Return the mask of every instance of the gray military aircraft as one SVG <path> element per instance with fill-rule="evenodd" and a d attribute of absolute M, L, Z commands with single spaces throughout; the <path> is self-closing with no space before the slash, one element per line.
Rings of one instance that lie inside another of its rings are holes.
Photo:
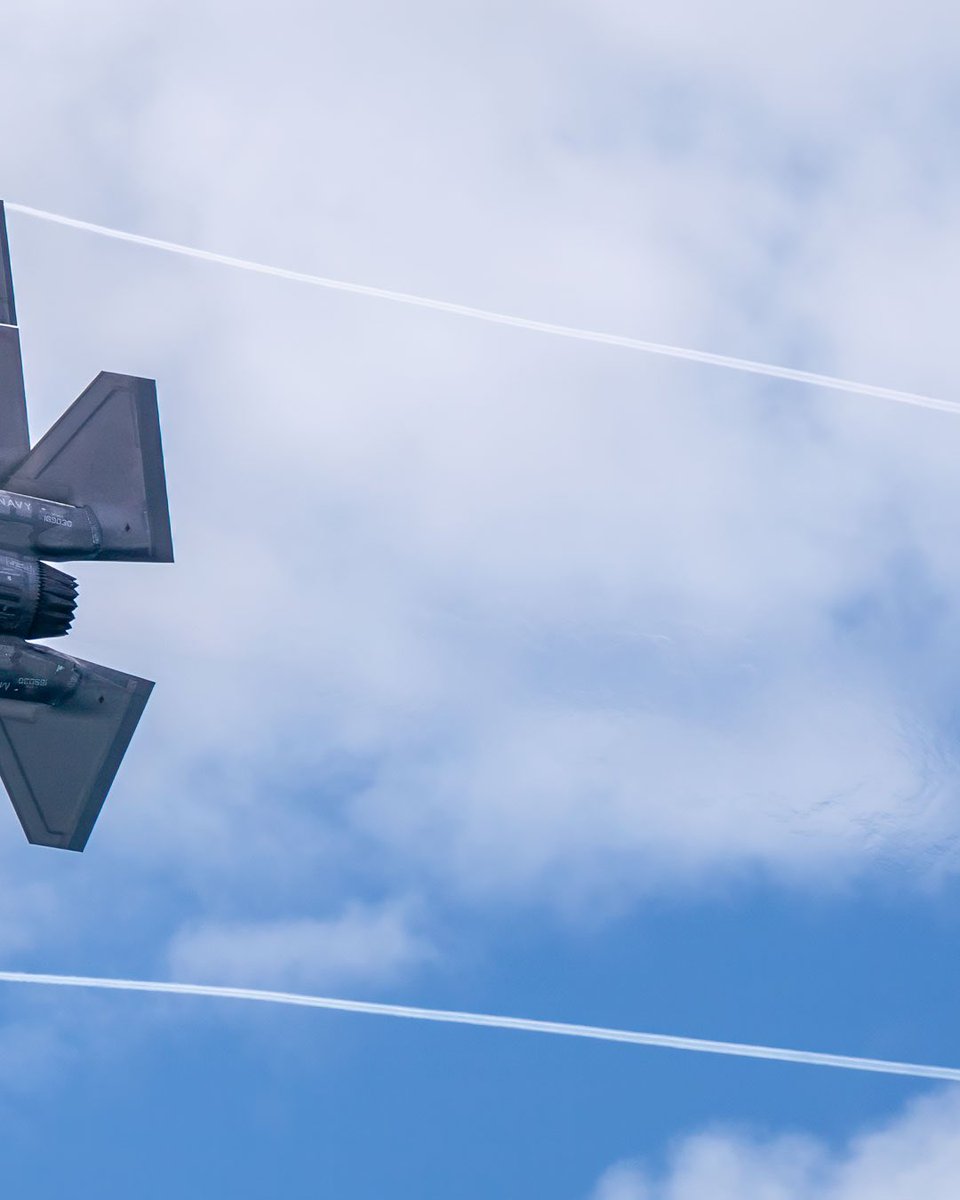
<path fill-rule="evenodd" d="M 74 618 L 78 585 L 72 577 L 40 560 L 174 561 L 155 381 L 102 372 L 32 449 L 29 440 L 23 374 L 4 210 L 0 201 L 0 775 L 30 843 L 83 851 L 152 689 L 150 681 L 59 653 L 32 640 L 65 636 Z"/>

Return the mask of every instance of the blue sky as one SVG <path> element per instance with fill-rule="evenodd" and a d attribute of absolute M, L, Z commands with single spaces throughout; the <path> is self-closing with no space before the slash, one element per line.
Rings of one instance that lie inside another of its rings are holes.
<path fill-rule="evenodd" d="M 149 709 L 86 854 L 44 854 L 0 827 L 0 954 L 4 967 L 286 988 L 956 1065 L 958 773 L 956 675 L 960 634 L 955 418 L 294 287 L 10 216 L 32 427 L 39 434 L 100 368 L 158 379 L 178 563 L 170 568 L 82 564 L 74 652 L 158 680 Z M 247 21 L 218 3 L 41 3 L 9 5 L 1 50 L 8 97 L 0 151 L 0 192 L 10 200 L 260 261 L 539 318 L 754 358 L 954 398 L 958 247 L 954 12 L 928 2 L 901 20 L 866 4 L 649 8 L 606 0 L 556 4 L 277 4 Z M 952 1091 L 894 1079 L 318 1013 L 267 1012 L 214 1002 L 0 990 L 0 1178 L 17 1195 L 549 1196 L 558 1200 L 952 1197 L 960 1167 L 960 1104 Z"/>

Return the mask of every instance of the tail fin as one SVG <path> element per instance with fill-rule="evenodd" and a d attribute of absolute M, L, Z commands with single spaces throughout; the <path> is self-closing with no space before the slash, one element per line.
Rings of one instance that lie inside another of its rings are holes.
<path fill-rule="evenodd" d="M 55 706 L 0 699 L 0 774 L 30 843 L 82 852 L 89 837 L 153 687 L 152 682 L 75 659 L 82 671 L 78 689 L 63 703 Z"/>
<path fill-rule="evenodd" d="M 173 562 L 173 554 L 155 383 L 151 380 L 102 372 L 53 426 L 2 486 L 10 491 L 91 508 L 99 520 L 104 538 L 98 559 L 134 561 Z"/>
<path fill-rule="evenodd" d="M 13 326 L 17 325 L 12 275 L 5 218 L 5 209 L 2 201 L 0 201 L 0 324 Z"/>
<path fill-rule="evenodd" d="M 29 451 L 29 439 L 21 356 L 12 277 L 3 203 L 0 200 L 0 477 L 10 472 L 22 461 Z"/>

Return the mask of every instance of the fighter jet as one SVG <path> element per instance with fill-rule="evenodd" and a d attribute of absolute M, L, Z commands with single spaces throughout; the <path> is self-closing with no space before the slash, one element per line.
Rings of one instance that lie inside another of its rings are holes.
<path fill-rule="evenodd" d="M 151 681 L 65 655 L 35 641 L 67 635 L 74 617 L 78 585 L 73 577 L 48 564 L 52 561 L 100 560 L 138 562 L 173 562 L 173 553 L 155 381 L 102 372 L 31 450 L 28 429 L 23 373 L 4 210 L 0 201 L 0 775 L 30 843 L 82 852 L 154 685 Z"/>

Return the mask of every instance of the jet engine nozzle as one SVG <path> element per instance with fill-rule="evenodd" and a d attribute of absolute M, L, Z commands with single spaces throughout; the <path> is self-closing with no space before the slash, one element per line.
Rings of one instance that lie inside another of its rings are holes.
<path fill-rule="evenodd" d="M 46 638 L 64 636 L 71 627 L 75 613 L 78 588 L 75 578 L 45 563 L 38 563 L 39 585 L 38 605 L 30 629 L 24 636 L 28 638 Z"/>
<path fill-rule="evenodd" d="M 70 629 L 76 608 L 77 584 L 74 578 L 46 564 L 14 555 L 0 553 L 0 634 L 30 639 L 64 636 Z"/>

